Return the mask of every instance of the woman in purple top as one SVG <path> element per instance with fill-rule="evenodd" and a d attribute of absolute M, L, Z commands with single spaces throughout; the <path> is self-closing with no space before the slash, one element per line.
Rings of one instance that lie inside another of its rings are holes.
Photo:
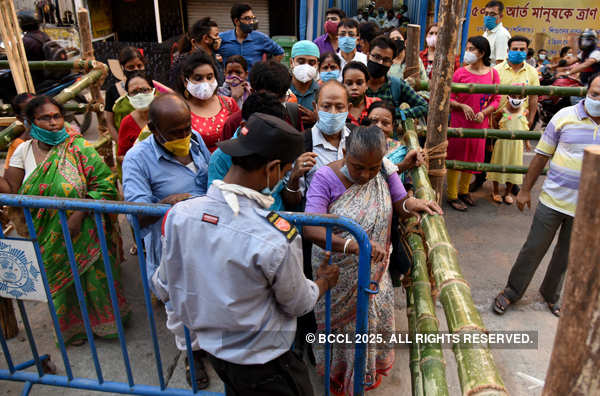
<path fill-rule="evenodd" d="M 385 134 L 377 126 L 359 127 L 347 137 L 345 157 L 320 168 L 314 175 L 307 193 L 306 213 L 334 214 L 350 218 L 360 224 L 370 237 L 372 248 L 371 279 L 379 283 L 379 293 L 372 298 L 369 307 L 369 332 L 374 333 L 394 333 L 394 314 L 393 289 L 388 267 L 391 250 L 390 232 L 393 211 L 404 217 L 414 215 L 424 211 L 432 215 L 443 213 L 437 203 L 424 201 L 408 196 L 397 173 L 397 167 L 384 157 L 387 147 Z M 357 290 L 358 258 L 359 246 L 347 231 L 332 234 L 332 261 L 340 267 L 340 273 L 337 286 L 331 292 L 331 316 L 332 332 L 353 334 L 356 314 L 355 305 Z M 350 348 L 333 346 L 330 380 L 332 394 L 352 394 L 352 387 L 354 350 Z M 381 375 L 387 374 L 394 363 L 394 352 L 391 346 L 387 348 L 373 344 L 367 347 L 367 366 L 365 382 L 373 383 L 370 389 L 376 388 L 381 382 Z M 311 262 L 320 264 L 325 254 L 325 229 L 321 227 L 306 227 L 303 235 L 314 242 Z M 324 331 L 325 303 L 316 303 L 315 312 L 319 333 Z M 316 351 L 317 368 L 324 375 L 324 349 Z M 313 266 L 313 273 L 318 269 Z"/>

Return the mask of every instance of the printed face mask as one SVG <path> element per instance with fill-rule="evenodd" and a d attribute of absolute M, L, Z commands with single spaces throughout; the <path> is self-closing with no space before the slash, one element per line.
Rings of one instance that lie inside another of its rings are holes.
<path fill-rule="evenodd" d="M 218 85 L 217 81 L 213 80 L 210 82 L 193 83 L 188 80 L 186 88 L 189 93 L 193 96 L 197 98 L 202 100 L 206 100 L 210 98 L 214 93 Z"/>
<path fill-rule="evenodd" d="M 522 99 L 510 98 L 510 96 L 508 100 L 511 106 L 516 109 L 520 107 L 522 107 L 521 106 L 525 100 L 526 99 Z"/>
<path fill-rule="evenodd" d="M 345 53 L 351 53 L 356 47 L 356 37 L 344 36 L 338 38 L 338 44 L 341 51 Z"/>
<path fill-rule="evenodd" d="M 315 79 L 317 75 L 317 71 L 315 67 L 311 66 L 308 64 L 298 65 L 293 67 L 293 74 L 296 79 L 301 82 L 305 83 Z"/>
<path fill-rule="evenodd" d="M 318 111 L 318 117 L 319 119 L 316 125 L 321 132 L 326 135 L 333 135 L 341 131 L 344 127 L 346 120 L 348 116 L 348 112 L 338 113 L 335 114 L 323 111 Z"/>
<path fill-rule="evenodd" d="M 140 93 L 133 96 L 127 96 L 131 104 L 136 110 L 147 109 L 150 105 L 154 98 L 155 91 L 154 89 L 149 93 Z"/>

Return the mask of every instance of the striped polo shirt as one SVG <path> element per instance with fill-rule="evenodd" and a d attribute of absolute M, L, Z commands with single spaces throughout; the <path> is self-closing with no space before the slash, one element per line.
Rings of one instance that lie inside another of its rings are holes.
<path fill-rule="evenodd" d="M 583 99 L 577 105 L 564 108 L 557 113 L 552 119 L 545 130 L 535 150 L 539 154 L 551 157 L 548 174 L 543 185 L 540 197 L 540 202 L 557 211 L 571 216 L 575 214 L 584 150 L 590 144 L 600 144 L 600 125 L 594 122 L 585 111 Z"/>

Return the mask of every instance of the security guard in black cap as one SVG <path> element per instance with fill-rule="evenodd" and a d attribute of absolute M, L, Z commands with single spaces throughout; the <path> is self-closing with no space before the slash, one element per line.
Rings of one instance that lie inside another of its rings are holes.
<path fill-rule="evenodd" d="M 303 150 L 303 135 L 284 121 L 258 112 L 251 117 L 235 139 L 219 143 L 219 147 L 232 157 L 232 166 L 223 181 L 215 180 L 205 196 L 181 202 L 174 206 L 165 217 L 163 228 L 163 252 L 161 264 L 153 279 L 156 289 L 162 291 L 162 298 L 169 301 L 173 310 L 168 312 L 168 327 L 175 333 L 178 347 L 185 350 L 183 326 L 190 328 L 193 347 L 207 351 L 214 368 L 225 384 L 227 396 L 278 395 L 313 395 L 313 390 L 306 367 L 290 350 L 296 331 L 296 318 L 312 310 L 318 299 L 337 282 L 338 266 L 327 266 L 327 258 L 322 264 L 314 282 L 305 278 L 303 271 L 301 239 L 295 227 L 277 214 L 266 210 L 273 203 L 270 194 Z"/>

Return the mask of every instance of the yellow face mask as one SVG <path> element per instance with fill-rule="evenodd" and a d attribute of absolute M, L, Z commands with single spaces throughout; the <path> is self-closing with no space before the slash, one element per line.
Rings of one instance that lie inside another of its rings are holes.
<path fill-rule="evenodd" d="M 177 157 L 183 157 L 188 155 L 190 150 L 191 135 L 190 133 L 187 137 L 179 139 L 169 141 L 165 141 L 163 144 L 164 148 L 170 152 Z"/>

